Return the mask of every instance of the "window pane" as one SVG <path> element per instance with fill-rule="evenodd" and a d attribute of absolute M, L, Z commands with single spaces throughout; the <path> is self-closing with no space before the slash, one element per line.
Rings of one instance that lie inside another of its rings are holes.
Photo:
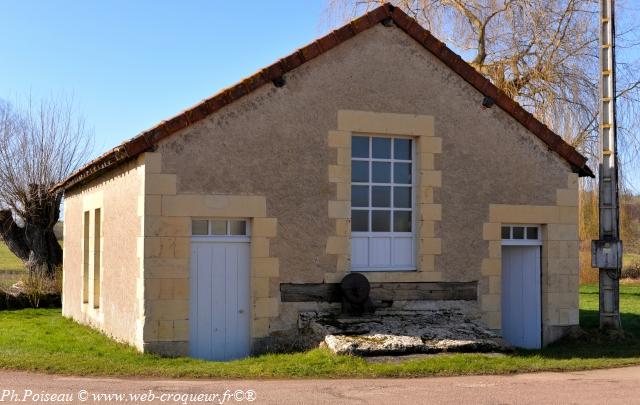
<path fill-rule="evenodd" d="M 401 208 L 411 208 L 411 187 L 394 187 L 394 207 Z"/>
<path fill-rule="evenodd" d="M 351 224 L 351 228 L 352 232 L 368 232 L 368 224 L 369 220 L 368 215 L 369 212 L 366 210 L 352 210 L 351 215 L 352 215 Z"/>
<path fill-rule="evenodd" d="M 372 207 L 390 207 L 390 192 L 391 187 L 385 186 L 372 186 Z"/>
<path fill-rule="evenodd" d="M 527 239 L 533 240 L 537 240 L 538 238 L 538 228 L 536 227 L 527 227 Z"/>
<path fill-rule="evenodd" d="M 352 207 L 369 207 L 369 186 L 352 186 L 351 191 Z"/>
<path fill-rule="evenodd" d="M 513 239 L 524 239 L 524 227 L 513 227 Z"/>
<path fill-rule="evenodd" d="M 372 232 L 390 232 L 390 217 L 391 211 L 372 211 Z"/>
<path fill-rule="evenodd" d="M 211 221 L 211 230 L 213 235 L 226 235 L 227 231 L 226 227 L 227 225 L 227 221 L 221 220 L 219 221 Z"/>
<path fill-rule="evenodd" d="M 394 182 L 401 184 L 411 184 L 411 163 L 394 163 Z"/>
<path fill-rule="evenodd" d="M 237 221 L 231 220 L 233 221 L 229 221 L 230 235 L 246 235 L 246 221 Z"/>
<path fill-rule="evenodd" d="M 372 138 L 372 157 L 375 158 L 387 159 L 391 158 L 391 139 L 387 138 Z"/>
<path fill-rule="evenodd" d="M 192 235 L 207 235 L 208 233 L 208 221 L 206 220 L 192 220 Z"/>
<path fill-rule="evenodd" d="M 411 232 L 411 211 L 394 211 L 394 232 Z"/>
<path fill-rule="evenodd" d="M 411 140 L 407 139 L 394 139 L 394 158 L 397 159 L 407 160 L 411 160 Z"/>
<path fill-rule="evenodd" d="M 509 239 L 511 238 L 510 233 L 510 229 L 512 229 L 508 226 L 502 226 L 501 231 L 501 235 L 502 239 Z"/>
<path fill-rule="evenodd" d="M 352 182 L 369 182 L 369 171 L 368 162 L 356 161 L 352 161 Z"/>
<path fill-rule="evenodd" d="M 372 162 L 372 182 L 379 183 L 390 183 L 391 175 L 391 168 L 390 163 L 384 162 Z"/>
<path fill-rule="evenodd" d="M 369 157 L 369 137 L 364 137 L 352 136 L 352 157 L 365 158 Z"/>

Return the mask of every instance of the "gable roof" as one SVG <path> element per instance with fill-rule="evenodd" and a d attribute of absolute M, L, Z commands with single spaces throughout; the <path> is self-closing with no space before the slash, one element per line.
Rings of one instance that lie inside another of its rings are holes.
<path fill-rule="evenodd" d="M 379 23 L 387 24 L 391 21 L 481 93 L 494 101 L 497 106 L 504 110 L 547 145 L 550 150 L 556 153 L 570 164 L 573 170 L 581 176 L 596 177 L 587 165 L 587 159 L 541 122 L 498 88 L 412 18 L 398 8 L 386 3 L 324 36 L 274 63 L 251 76 L 205 100 L 191 108 L 165 121 L 112 149 L 87 164 L 61 182 L 53 186 L 52 190 L 67 189 L 85 182 L 123 162 L 132 159 L 146 151 L 150 151 L 162 140 L 219 110 L 223 107 L 264 85 L 278 80 L 286 73 L 326 52 L 353 37 Z"/>

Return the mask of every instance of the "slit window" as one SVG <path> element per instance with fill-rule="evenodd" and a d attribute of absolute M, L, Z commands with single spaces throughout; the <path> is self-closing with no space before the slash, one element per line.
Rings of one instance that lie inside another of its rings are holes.
<path fill-rule="evenodd" d="M 89 286 L 90 264 L 90 211 L 85 211 L 83 217 L 83 278 L 82 297 L 83 303 L 87 304 L 89 301 Z"/>
<path fill-rule="evenodd" d="M 100 304 L 100 293 L 101 271 L 101 209 L 96 209 L 94 213 L 94 225 L 93 268 L 93 304 L 94 308 L 99 308 Z"/>

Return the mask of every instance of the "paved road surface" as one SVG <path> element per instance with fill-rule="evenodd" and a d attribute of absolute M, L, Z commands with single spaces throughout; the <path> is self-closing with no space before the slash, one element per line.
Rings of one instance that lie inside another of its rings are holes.
<path fill-rule="evenodd" d="M 198 394 L 219 395 L 211 403 L 237 404 L 241 403 L 272 404 L 509 404 L 640 404 L 640 366 L 618 369 L 568 373 L 545 373 L 504 376 L 482 376 L 409 379 L 328 380 L 286 380 L 252 381 L 248 380 L 214 381 L 96 378 L 53 376 L 32 373 L 0 371 L 0 403 L 43 403 L 46 394 L 66 394 L 72 397 L 71 403 L 164 403 L 168 404 L 199 403 L 188 399 L 190 395 L 196 399 Z M 108 399 L 100 394 L 122 394 L 122 400 L 112 397 Z M 256 396 L 254 401 L 236 401 L 235 397 L 241 399 L 252 396 L 251 391 Z"/>

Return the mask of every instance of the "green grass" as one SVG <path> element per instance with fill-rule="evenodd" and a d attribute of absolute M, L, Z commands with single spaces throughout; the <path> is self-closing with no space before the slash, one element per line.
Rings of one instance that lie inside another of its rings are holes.
<path fill-rule="evenodd" d="M 21 279 L 26 272 L 24 265 L 8 248 L 3 242 L 0 242 L 0 288 L 5 288 L 10 286 Z"/>
<path fill-rule="evenodd" d="M 62 317 L 59 310 L 44 310 L 0 311 L 0 368 L 28 370 L 62 374 L 207 378 L 274 378 L 413 377 L 435 375 L 490 374 L 522 372 L 579 370 L 640 364 L 640 341 L 632 336 L 622 343 L 599 342 L 594 333 L 589 334 L 583 343 L 565 343 L 553 345 L 540 351 L 521 351 L 503 356 L 476 354 L 458 354 L 431 356 L 394 363 L 371 363 L 353 356 L 336 356 L 325 350 L 317 349 L 302 353 L 265 355 L 232 362 L 210 362 L 186 358 L 169 359 L 147 354 L 141 354 L 131 347 L 116 343 L 97 332 Z M 624 323 L 627 330 L 640 336 L 640 285 L 623 285 L 621 299 Z M 597 328 L 597 310 L 598 294 L 596 286 L 582 286 L 581 291 L 581 323 L 586 330 Z"/>
<path fill-rule="evenodd" d="M 24 271 L 24 267 L 22 262 L 13 254 L 3 242 L 0 242 L 0 273 L 5 272 Z"/>

